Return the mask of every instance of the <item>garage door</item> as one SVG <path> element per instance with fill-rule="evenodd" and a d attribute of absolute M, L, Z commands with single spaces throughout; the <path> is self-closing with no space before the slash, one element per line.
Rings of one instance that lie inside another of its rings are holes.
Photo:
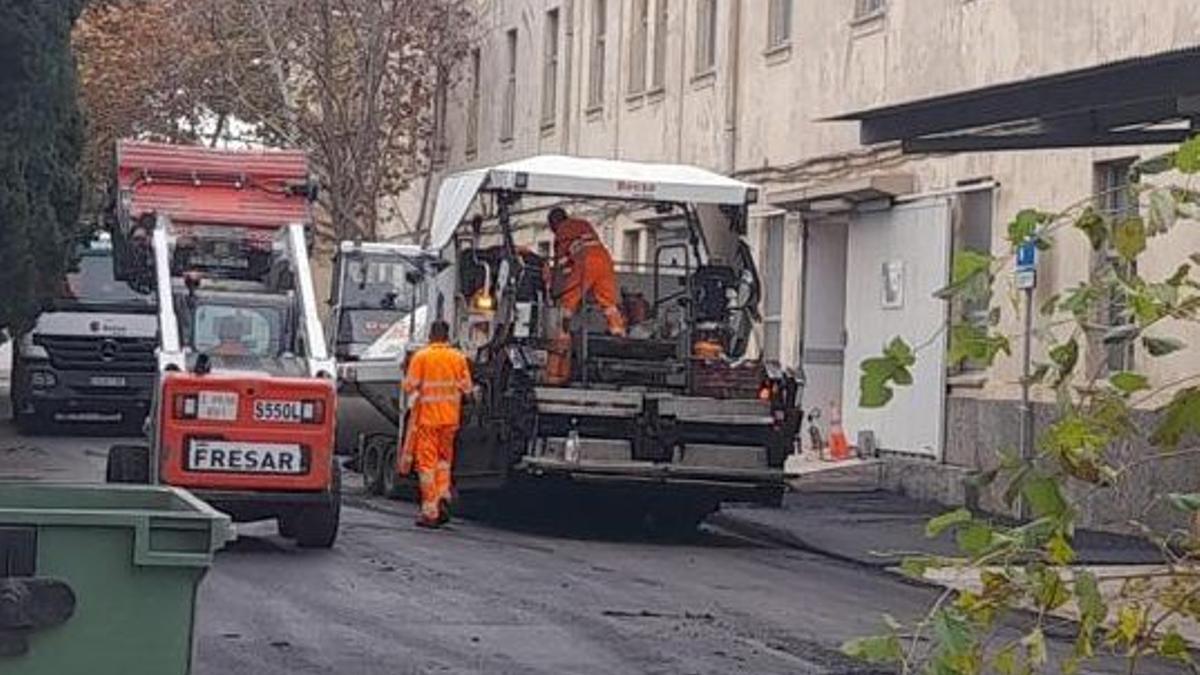
<path fill-rule="evenodd" d="M 939 198 L 905 204 L 883 212 L 856 215 L 850 223 L 848 239 L 846 313 L 847 342 L 843 390 L 845 430 L 852 442 L 860 431 L 873 431 L 879 449 L 930 456 L 939 460 L 942 456 L 945 416 L 946 335 L 942 329 L 947 319 L 947 304 L 932 295 L 949 281 L 951 212 L 949 199 Z M 921 345 L 910 386 L 896 388 L 895 396 L 885 407 L 873 409 L 858 408 L 860 362 L 876 355 L 897 335 L 914 347 Z"/>

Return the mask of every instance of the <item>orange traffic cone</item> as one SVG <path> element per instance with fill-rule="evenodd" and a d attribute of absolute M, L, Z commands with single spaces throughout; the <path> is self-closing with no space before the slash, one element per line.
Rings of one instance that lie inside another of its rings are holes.
<path fill-rule="evenodd" d="M 840 408 L 837 404 L 831 404 L 829 431 L 829 448 L 830 458 L 834 461 L 842 461 L 850 458 L 850 451 L 847 439 L 842 424 Z"/>

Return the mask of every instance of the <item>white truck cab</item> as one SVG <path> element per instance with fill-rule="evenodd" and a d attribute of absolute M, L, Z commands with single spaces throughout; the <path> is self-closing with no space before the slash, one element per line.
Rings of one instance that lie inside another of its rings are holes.
<path fill-rule="evenodd" d="M 76 259 L 61 292 L 50 308 L 38 317 L 33 328 L 14 339 L 13 370 L 11 393 L 14 418 L 22 431 L 35 432 L 50 423 L 75 422 L 123 422 L 140 425 L 149 410 L 156 373 L 155 351 L 158 331 L 155 296 L 150 291 L 114 278 L 111 241 L 108 233 L 99 233 L 77 246 Z"/>

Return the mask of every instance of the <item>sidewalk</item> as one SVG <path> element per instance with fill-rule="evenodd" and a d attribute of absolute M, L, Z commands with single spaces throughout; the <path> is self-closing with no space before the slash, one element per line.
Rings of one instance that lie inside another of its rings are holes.
<path fill-rule="evenodd" d="M 905 556 L 913 554 L 957 555 L 957 549 L 950 532 L 932 540 L 925 536 L 925 525 L 930 518 L 948 510 L 945 506 L 919 502 L 902 496 L 872 488 L 842 484 L 837 486 L 815 487 L 787 494 L 782 508 L 729 506 L 711 517 L 708 522 L 731 531 L 821 553 L 831 557 L 869 567 L 888 568 L 898 565 Z M 1079 563 L 1086 565 L 1132 565 L 1161 563 L 1162 556 L 1152 545 L 1137 539 L 1104 533 L 1078 532 L 1075 543 Z"/>
<path fill-rule="evenodd" d="M 860 476 L 858 482 L 845 480 L 787 494 L 782 508 L 740 506 L 728 507 L 710 517 L 708 523 L 732 532 L 818 553 L 849 563 L 901 575 L 898 565 L 905 556 L 913 554 L 959 555 L 951 533 L 931 539 L 925 536 L 925 525 L 931 517 L 946 511 L 947 507 L 920 502 L 870 487 L 868 476 Z M 1078 558 L 1076 569 L 1087 569 L 1099 579 L 1101 595 L 1110 600 L 1119 596 L 1124 580 L 1134 577 L 1151 577 L 1163 571 L 1163 556 L 1153 545 L 1133 537 L 1082 531 L 1077 533 L 1073 543 Z M 927 570 L 923 580 L 930 585 L 958 590 L 978 590 L 981 586 L 979 570 L 946 568 Z M 1171 623 L 1191 645 L 1200 645 L 1200 623 L 1178 618 Z M 1073 601 L 1053 612 L 1057 616 L 1073 621 L 1079 617 Z"/>

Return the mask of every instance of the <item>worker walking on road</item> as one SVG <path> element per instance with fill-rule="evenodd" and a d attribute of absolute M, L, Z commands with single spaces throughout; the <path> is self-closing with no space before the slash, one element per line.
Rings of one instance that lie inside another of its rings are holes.
<path fill-rule="evenodd" d="M 625 336 L 625 322 L 619 306 L 620 299 L 613 261 L 608 251 L 600 240 L 591 224 L 582 219 L 569 217 L 563 208 L 553 208 L 548 215 L 548 223 L 555 236 L 555 258 L 562 285 L 557 297 L 566 322 L 577 312 L 587 294 L 592 294 L 604 312 L 610 334 Z"/>
<path fill-rule="evenodd" d="M 403 386 L 410 402 L 409 432 L 413 435 L 411 445 L 418 475 L 421 497 L 421 513 L 415 524 L 422 527 L 436 528 L 448 522 L 452 464 L 456 437 L 460 424 L 462 398 L 472 392 L 473 386 L 466 356 L 449 344 L 449 325 L 439 319 L 431 324 L 429 330 L 430 344 L 411 356 Z"/>

